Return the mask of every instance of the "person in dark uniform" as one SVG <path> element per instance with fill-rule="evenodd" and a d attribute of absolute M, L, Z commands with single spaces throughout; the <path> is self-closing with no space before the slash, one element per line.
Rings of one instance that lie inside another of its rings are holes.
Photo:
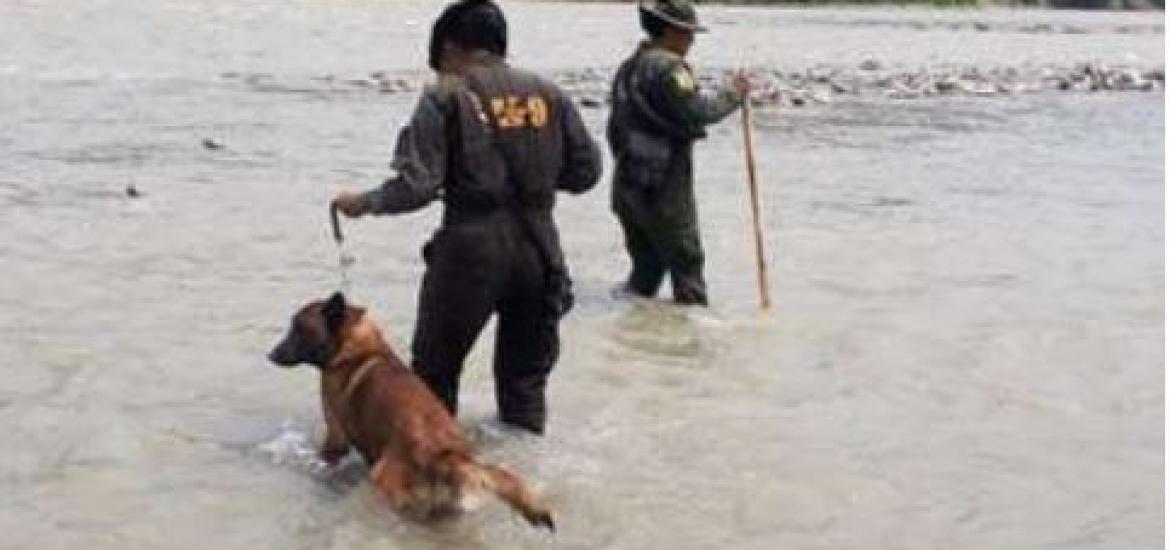
<path fill-rule="evenodd" d="M 601 173 L 600 153 L 568 96 L 549 81 L 506 64 L 507 36 L 505 15 L 494 3 L 484 0 L 464 0 L 449 4 L 432 27 L 429 65 L 440 73 L 435 84 L 426 87 L 411 120 L 399 136 L 392 164 L 398 174 L 377 188 L 361 194 L 342 192 L 332 205 L 349 217 L 415 211 L 438 199 L 444 203 L 441 226 L 423 249 L 426 268 L 419 297 L 417 324 L 412 344 L 412 367 L 453 414 L 457 413 L 459 381 L 464 359 L 492 313 L 499 317 L 493 370 L 500 421 L 540 434 L 546 427 L 546 383 L 559 354 L 558 321 L 573 304 L 567 270 L 552 212 L 558 189 L 579 195 L 595 185 Z"/>
<path fill-rule="evenodd" d="M 685 59 L 697 32 L 705 32 L 689 0 L 659 0 L 639 3 L 640 24 L 649 37 L 619 68 L 612 83 L 613 105 L 607 128 L 607 137 L 616 163 L 612 192 L 612 208 L 620 222 L 632 267 L 624 289 L 639 296 L 654 297 L 669 271 L 676 303 L 706 305 L 708 300 L 703 273 L 703 257 L 693 185 L 692 144 L 706 135 L 704 128 L 723 119 L 741 106 L 749 91 L 748 78 L 741 72 L 735 75 L 732 88 L 713 95 L 701 94 L 691 69 Z"/>

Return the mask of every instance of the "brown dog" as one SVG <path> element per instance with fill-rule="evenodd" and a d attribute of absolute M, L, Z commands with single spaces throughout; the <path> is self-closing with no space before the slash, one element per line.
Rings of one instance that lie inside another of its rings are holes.
<path fill-rule="evenodd" d="M 319 367 L 326 433 L 319 455 L 332 465 L 355 447 L 371 467 L 370 478 L 397 511 L 424 518 L 458 510 L 461 500 L 491 491 L 533 524 L 555 530 L 551 512 L 515 475 L 499 467 L 477 463 L 457 423 L 418 377 L 402 363 L 384 341 L 377 326 L 363 308 L 347 305 L 343 294 L 337 292 L 327 301 L 312 302 L 299 309 L 286 336 L 269 354 L 269 360 L 285 368 L 306 363 Z"/>

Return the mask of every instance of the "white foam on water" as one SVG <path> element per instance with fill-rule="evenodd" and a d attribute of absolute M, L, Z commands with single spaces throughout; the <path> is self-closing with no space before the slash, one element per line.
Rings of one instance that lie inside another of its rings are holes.
<path fill-rule="evenodd" d="M 310 442 L 310 435 L 305 431 L 295 426 L 290 420 L 286 420 L 282 425 L 279 432 L 271 439 L 256 446 L 256 450 L 267 457 L 276 465 L 291 466 L 317 476 L 326 474 L 333 469 L 329 464 L 319 458 L 316 450 Z"/>
<path fill-rule="evenodd" d="M 724 317 L 718 313 L 709 309 L 697 308 L 691 308 L 686 311 L 686 316 L 688 320 L 700 327 L 707 328 L 725 328 L 736 321 Z"/>

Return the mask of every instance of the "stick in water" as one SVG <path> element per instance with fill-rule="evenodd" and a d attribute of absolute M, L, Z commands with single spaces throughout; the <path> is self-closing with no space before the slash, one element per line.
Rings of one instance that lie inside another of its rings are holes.
<path fill-rule="evenodd" d="M 336 205 L 332 204 L 330 206 L 330 214 L 333 237 L 336 243 L 340 246 L 343 242 L 343 236 L 341 232 L 338 214 L 338 209 Z"/>
<path fill-rule="evenodd" d="M 750 98 L 745 98 L 743 106 L 743 130 L 750 197 L 759 290 L 760 306 L 762 311 L 767 311 L 771 309 L 771 301 L 768 281 L 760 214 L 760 204 L 755 165 L 751 123 Z"/>

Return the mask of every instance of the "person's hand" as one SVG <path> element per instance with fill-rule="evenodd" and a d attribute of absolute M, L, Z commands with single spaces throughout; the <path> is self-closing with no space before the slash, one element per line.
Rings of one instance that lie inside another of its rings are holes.
<path fill-rule="evenodd" d="M 331 207 L 339 211 L 348 217 L 354 218 L 359 217 L 367 213 L 365 204 L 360 194 L 344 191 L 336 196 L 331 203 Z"/>
<path fill-rule="evenodd" d="M 746 99 L 751 90 L 751 82 L 746 70 L 740 69 L 734 74 L 732 82 L 733 89 L 739 98 Z"/>

